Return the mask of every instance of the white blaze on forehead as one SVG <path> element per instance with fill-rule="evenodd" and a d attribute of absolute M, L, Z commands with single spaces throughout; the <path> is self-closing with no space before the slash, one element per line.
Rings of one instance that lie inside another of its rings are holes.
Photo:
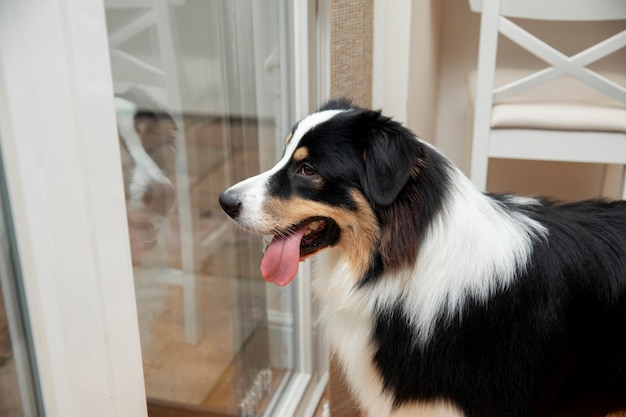
<path fill-rule="evenodd" d="M 299 143 L 303 136 L 318 125 L 327 121 L 336 115 L 347 110 L 327 110 L 320 112 L 314 113 L 301 120 L 288 143 L 283 157 L 269 172 L 275 172 L 282 168 L 289 162 Z"/>
<path fill-rule="evenodd" d="M 283 156 L 273 168 L 260 174 L 242 181 L 229 188 L 226 192 L 234 192 L 238 194 L 242 204 L 243 209 L 237 220 L 242 226 L 258 230 L 264 228 L 262 221 L 263 215 L 262 208 L 267 188 L 267 184 L 272 175 L 278 172 L 290 163 L 293 154 L 297 148 L 302 137 L 316 126 L 329 120 L 336 115 L 347 110 L 327 110 L 311 114 L 301 120 L 288 143 Z"/>

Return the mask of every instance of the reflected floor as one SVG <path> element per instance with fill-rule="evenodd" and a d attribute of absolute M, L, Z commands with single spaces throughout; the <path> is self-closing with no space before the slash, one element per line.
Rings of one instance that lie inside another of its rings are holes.
<path fill-rule="evenodd" d="M 252 238 L 236 228 L 218 206 L 218 195 L 231 183 L 259 170 L 259 132 L 265 128 L 254 120 L 232 120 L 221 118 L 202 118 L 186 117 L 185 122 L 185 143 L 188 159 L 187 170 L 177 175 L 185 175 L 189 190 L 192 230 L 180 230 L 179 211 L 175 212 L 162 227 L 162 238 L 159 246 L 148 253 L 141 266 L 134 269 L 135 283 L 146 389 L 149 402 L 169 411 L 158 415 L 188 415 L 182 410 L 212 410 L 217 413 L 240 415 L 241 403 L 261 375 L 265 375 L 270 385 L 263 394 L 265 401 L 280 382 L 283 371 L 269 366 L 266 285 L 259 273 L 262 245 L 259 238 Z M 183 273 L 181 252 L 185 241 L 193 247 L 194 273 Z M 189 340 L 189 325 L 198 331 L 196 340 Z M 185 320 L 185 314 L 192 312 L 194 318 Z M 263 408 L 262 399 L 255 406 Z M 152 406 L 151 415 L 157 414 Z"/>

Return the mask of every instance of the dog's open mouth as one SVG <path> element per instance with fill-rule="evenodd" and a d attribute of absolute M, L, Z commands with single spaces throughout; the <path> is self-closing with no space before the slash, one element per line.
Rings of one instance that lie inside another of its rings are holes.
<path fill-rule="evenodd" d="M 265 251 L 261 265 L 261 272 L 266 281 L 275 283 L 280 286 L 286 285 L 292 281 L 297 271 L 299 262 L 336 242 L 340 233 L 336 223 L 331 218 L 315 217 L 306 220 L 290 228 L 275 235 Z"/>

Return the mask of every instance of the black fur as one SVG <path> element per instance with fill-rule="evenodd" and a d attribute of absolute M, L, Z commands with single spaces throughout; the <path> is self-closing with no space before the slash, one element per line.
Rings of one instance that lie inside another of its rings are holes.
<path fill-rule="evenodd" d="M 397 404 L 418 400 L 450 399 L 461 407 L 468 417 L 489 416 L 600 416 L 626 405 L 626 202 L 590 202 L 556 205 L 526 206 L 523 210 L 547 227 L 549 232 L 547 240 L 536 240 L 528 270 L 518 276 L 512 285 L 484 303 L 468 302 L 459 316 L 439 326 L 427 345 L 422 347 L 414 344 L 415 337 L 401 308 L 379 310 L 373 338 L 378 348 L 374 359 L 384 379 L 385 388 L 393 395 Z M 510 204 L 509 210 L 520 209 Z"/>

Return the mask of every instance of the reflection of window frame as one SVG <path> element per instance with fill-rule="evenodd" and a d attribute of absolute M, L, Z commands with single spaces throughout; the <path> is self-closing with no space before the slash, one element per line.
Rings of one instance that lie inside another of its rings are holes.
<path fill-rule="evenodd" d="M 0 397 L 9 394 L 3 390 L 10 389 L 9 393 L 14 394 L 8 403 L 15 404 L 21 403 L 20 412 L 27 416 L 36 416 L 43 415 L 43 408 L 38 381 L 31 333 L 29 327 L 28 314 L 25 303 L 18 255 L 15 246 L 15 234 L 12 221 L 12 215 L 8 199 L 8 192 L 4 172 L 2 153 L 0 148 L 0 316 L 3 320 L 0 324 L 0 337 L 11 344 L 11 361 L 7 363 L 0 362 L 0 367 L 7 366 L 12 366 L 11 374 L 16 378 L 16 382 L 13 386 L 5 383 Z M 7 354 L 7 351 L 0 351 L 0 354 Z M 8 359 L 0 356 L 0 361 Z"/>
<path fill-rule="evenodd" d="M 94 0 L 77 3 L 71 0 L 10 0 L 2 4 L 0 15 L 0 134 L 26 297 L 45 411 L 47 415 L 78 416 L 147 416 L 146 404 L 122 183 L 114 111 L 113 94 L 103 0 Z M 319 102 L 317 91 L 309 91 L 309 80 L 317 76 L 308 54 L 315 15 L 316 0 L 294 2 L 295 69 L 296 118 L 302 117 Z M 310 378 L 317 369 L 313 359 L 319 345 L 307 330 L 298 336 L 299 372 L 278 406 L 284 416 L 306 408 L 294 401 L 307 391 L 314 402 L 325 385 L 325 377 Z M 297 320 L 300 329 L 311 329 L 311 309 L 307 278 L 303 276 L 296 290 L 300 310 Z M 301 274 L 310 274 L 308 264 Z"/>

